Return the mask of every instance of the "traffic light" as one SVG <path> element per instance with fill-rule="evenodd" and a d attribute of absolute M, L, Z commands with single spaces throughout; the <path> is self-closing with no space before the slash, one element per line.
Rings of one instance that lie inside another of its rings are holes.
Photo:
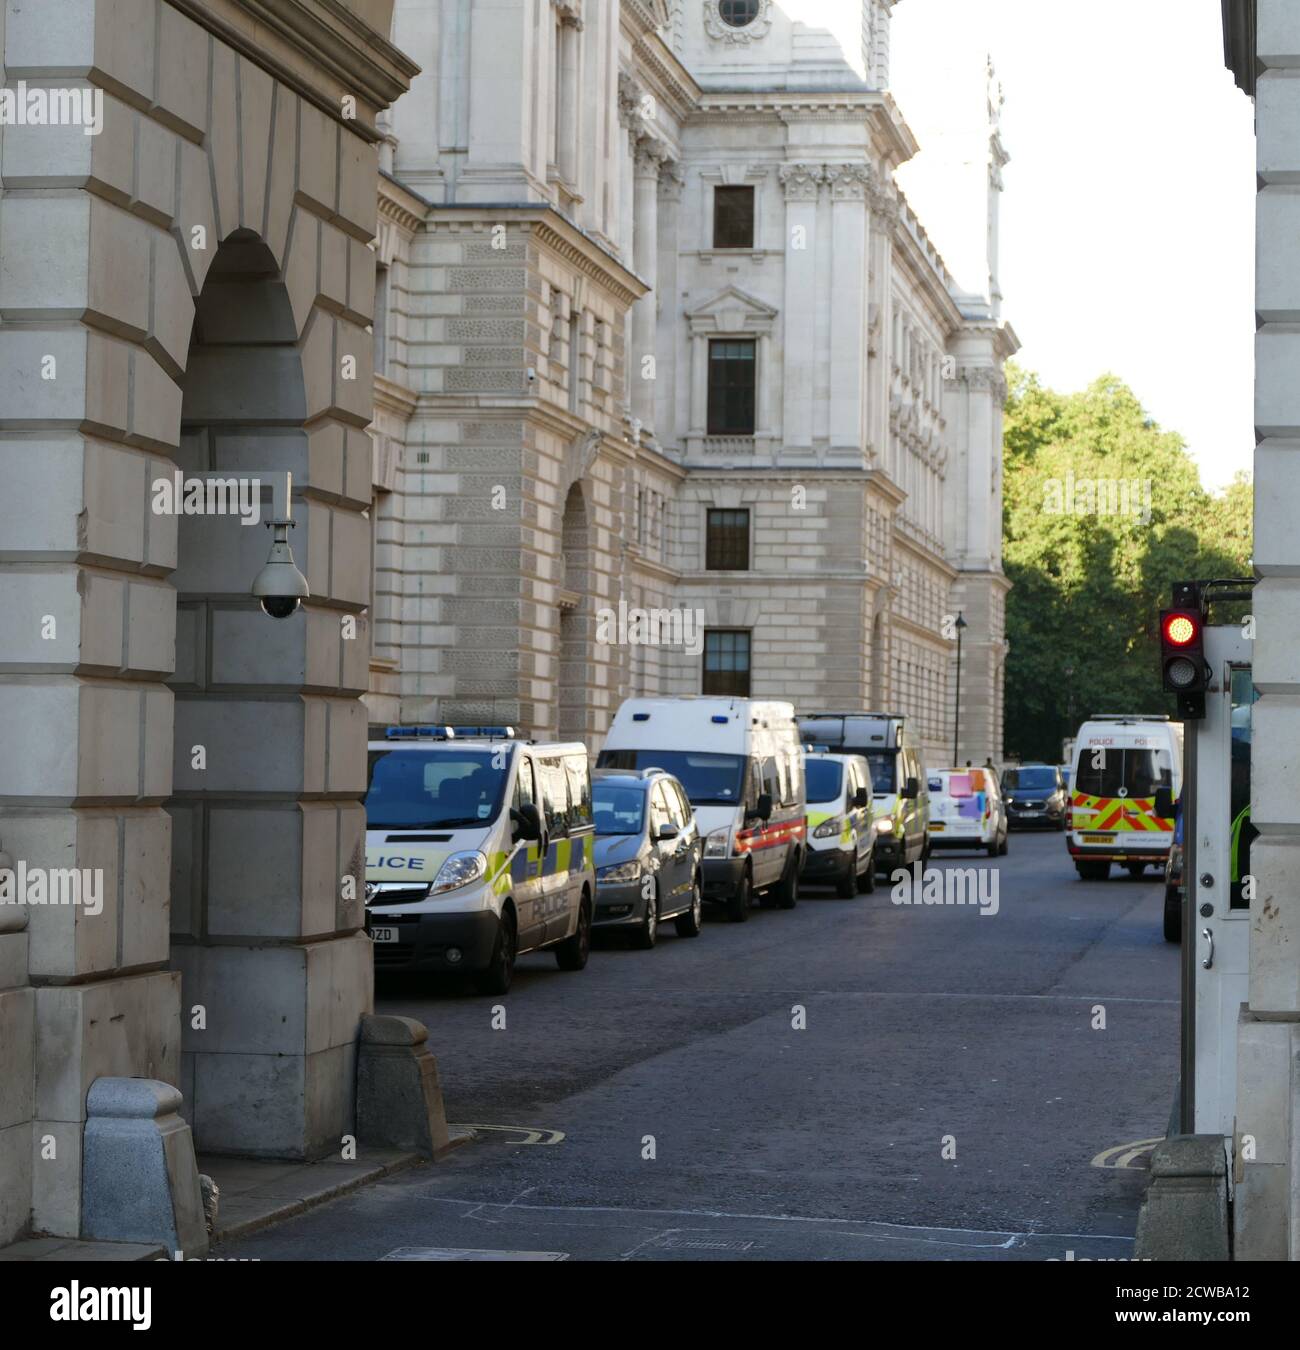
<path fill-rule="evenodd" d="M 1198 608 L 1163 609 L 1160 618 L 1163 688 L 1177 696 L 1179 712 L 1184 719 L 1202 719 L 1205 715 L 1205 693 L 1209 684 L 1209 669 L 1204 656 L 1203 616 Z"/>

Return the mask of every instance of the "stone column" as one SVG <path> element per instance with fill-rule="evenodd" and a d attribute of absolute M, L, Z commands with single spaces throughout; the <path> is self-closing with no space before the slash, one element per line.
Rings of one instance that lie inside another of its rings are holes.
<path fill-rule="evenodd" d="M 572 4 L 560 7 L 559 52 L 560 87 L 559 91 L 557 165 L 561 181 L 571 194 L 578 194 L 581 162 L 581 35 L 583 31 L 583 21 Z"/>
<path fill-rule="evenodd" d="M 1262 695 L 1253 713 L 1252 821 L 1261 833 L 1250 848 L 1255 887 L 1250 935 L 1248 1002 L 1239 1022 L 1236 1130 L 1235 1253 L 1239 1259 L 1300 1259 L 1300 915 L 1300 798 L 1294 788 L 1294 761 L 1300 738 L 1300 681 L 1296 637 L 1300 622 L 1300 570 L 1295 523 L 1300 513 L 1300 296 L 1293 246 L 1300 223 L 1300 200 L 1293 185 L 1300 180 L 1300 84 L 1294 79 L 1294 53 L 1300 40 L 1300 11 L 1286 0 L 1261 0 L 1258 8 L 1257 95 L 1257 279 L 1255 515 L 1254 565 L 1260 577 L 1252 604 L 1257 626 L 1253 663 L 1255 685 Z"/>
<path fill-rule="evenodd" d="M 645 357 L 654 357 L 656 349 L 656 293 L 658 262 L 658 211 L 659 175 L 668 155 L 664 143 L 644 136 L 636 144 L 634 191 L 635 236 L 633 269 L 651 288 L 650 293 L 636 302 L 633 314 L 633 352 L 628 372 L 633 415 L 643 423 L 643 434 L 651 433 L 655 412 L 655 380 L 646 377 Z"/>
<path fill-rule="evenodd" d="M 656 371 L 655 425 L 660 440 L 681 440 L 676 410 L 678 375 L 678 330 L 680 309 L 678 304 L 679 226 L 684 177 L 680 164 L 671 160 L 663 166 L 659 184 L 659 245 L 658 284 L 652 296 L 657 306 L 657 350 L 662 356 Z"/>
<path fill-rule="evenodd" d="M 782 165 L 778 173 L 786 197 L 785 290 L 783 348 L 784 411 L 783 416 L 783 449 L 811 454 L 813 431 L 813 402 L 817 289 L 816 285 L 817 209 L 821 187 L 825 180 L 825 169 L 820 165 L 800 162 Z"/>
<path fill-rule="evenodd" d="M 868 219 L 866 198 L 874 174 L 867 163 L 845 163 L 826 166 L 832 205 L 832 267 L 830 369 L 831 402 L 830 413 L 830 450 L 856 458 L 862 454 L 864 426 L 864 398 L 866 378 L 866 327 Z"/>

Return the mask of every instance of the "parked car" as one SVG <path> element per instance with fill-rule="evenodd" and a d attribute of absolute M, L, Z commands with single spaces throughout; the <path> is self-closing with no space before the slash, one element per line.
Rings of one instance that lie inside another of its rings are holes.
<path fill-rule="evenodd" d="M 693 811 L 682 786 L 673 776 L 654 768 L 642 770 L 596 769 L 593 784 L 597 892 L 594 930 L 628 932 L 635 947 L 648 950 L 655 946 L 660 924 L 673 919 L 679 937 L 696 937 L 701 932 L 703 896 L 702 844 Z"/>
<path fill-rule="evenodd" d="M 754 895 L 768 893 L 780 909 L 794 908 L 805 846 L 806 820 L 802 755 L 791 704 L 738 698 L 691 697 L 626 700 L 618 709 L 597 767 L 633 770 L 657 767 L 673 775 L 685 787 L 704 841 L 704 900 L 722 903 L 731 921 L 746 921 Z"/>
<path fill-rule="evenodd" d="M 1182 802 L 1180 798 L 1174 805 L 1174 830 L 1165 871 L 1165 888 L 1163 914 L 1163 931 L 1166 941 L 1181 943 L 1184 851 Z"/>
<path fill-rule="evenodd" d="M 1033 763 L 1003 770 L 1001 783 L 1009 824 L 1013 828 L 1046 828 L 1063 831 L 1068 823 L 1069 798 L 1059 766 L 1042 763 Z"/>
<path fill-rule="evenodd" d="M 929 785 L 932 814 L 930 824 L 932 848 L 984 849 L 990 857 L 1008 853 L 1009 824 L 996 773 L 988 768 L 945 769 L 930 775 Z"/>
<path fill-rule="evenodd" d="M 863 756 L 807 752 L 804 761 L 808 816 L 808 845 L 803 872 L 804 882 L 832 884 L 841 898 L 849 898 L 858 893 L 871 893 L 875 887 L 875 838 L 872 783 L 869 765 Z"/>
<path fill-rule="evenodd" d="M 374 943 L 376 969 L 474 974 L 481 992 L 499 995 L 509 991 L 517 956 L 539 948 L 553 951 L 562 970 L 579 971 L 587 965 L 596 888 L 590 766 L 582 744 L 532 744 L 493 734 L 458 738 L 451 728 L 400 728 L 369 744 L 366 855 L 367 930 Z"/>
<path fill-rule="evenodd" d="M 930 808 L 927 776 L 919 743 L 903 715 L 866 712 L 811 712 L 799 716 L 799 732 L 804 744 L 843 754 L 860 754 L 868 760 L 873 786 L 876 870 L 887 874 L 910 865 L 917 859 L 928 860 L 931 840 L 929 832 Z"/>

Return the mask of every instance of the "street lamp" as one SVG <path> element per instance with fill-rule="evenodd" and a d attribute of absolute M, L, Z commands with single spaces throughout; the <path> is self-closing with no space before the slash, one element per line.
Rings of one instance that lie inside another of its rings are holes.
<path fill-rule="evenodd" d="M 956 768 L 959 764 L 960 694 L 962 642 L 963 631 L 969 626 L 964 619 L 963 613 L 959 611 L 955 624 L 957 636 L 957 654 L 954 722 L 954 746 L 953 763 Z"/>

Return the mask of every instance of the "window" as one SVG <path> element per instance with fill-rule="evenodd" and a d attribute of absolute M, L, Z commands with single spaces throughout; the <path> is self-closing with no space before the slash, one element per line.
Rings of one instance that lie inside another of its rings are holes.
<path fill-rule="evenodd" d="M 709 509 L 707 513 L 706 532 L 706 571 L 745 571 L 749 569 L 749 537 L 750 513 L 748 509 Z"/>
<path fill-rule="evenodd" d="M 531 760 L 522 755 L 519 764 L 513 802 L 513 807 L 516 811 L 526 804 L 536 805 L 536 798 Z"/>
<path fill-rule="evenodd" d="M 570 806 L 567 780 L 563 761 L 559 759 L 545 759 L 536 762 L 538 781 L 542 796 L 547 825 L 552 838 L 568 837 L 570 828 Z"/>
<path fill-rule="evenodd" d="M 759 9 L 759 0 L 719 0 L 719 14 L 726 24 L 734 28 L 743 28 L 751 24 L 758 15 Z"/>
<path fill-rule="evenodd" d="M 670 807 L 663 789 L 662 783 L 655 785 L 651 798 L 650 830 L 652 839 L 657 839 L 665 826 L 675 825 Z"/>
<path fill-rule="evenodd" d="M 668 790 L 677 805 L 674 813 L 679 819 L 683 829 L 689 828 L 694 818 L 694 812 L 683 788 L 678 782 L 668 786 Z"/>
<path fill-rule="evenodd" d="M 504 770 L 496 767 L 490 751 L 452 751 L 431 753 L 407 750 L 373 751 L 369 757 L 369 782 L 365 801 L 368 829 L 427 830 L 465 828 L 493 821 L 500 810 L 506 776 Z"/>
<path fill-rule="evenodd" d="M 748 436 L 755 432 L 756 344 L 754 340 L 712 340 L 709 350 L 708 399 L 708 434 Z"/>
<path fill-rule="evenodd" d="M 754 212 L 755 200 L 753 187 L 717 187 L 714 191 L 714 229 L 713 246 L 717 249 L 750 249 L 754 247 Z"/>
<path fill-rule="evenodd" d="M 567 774 L 571 805 L 570 818 L 572 829 L 578 830 L 591 825 L 593 818 L 591 777 L 587 757 L 583 756 L 567 756 L 564 761 Z"/>
<path fill-rule="evenodd" d="M 748 697 L 750 692 L 751 636 L 748 631 L 728 630 L 707 630 L 705 636 L 704 666 L 702 694 L 708 695 Z"/>

